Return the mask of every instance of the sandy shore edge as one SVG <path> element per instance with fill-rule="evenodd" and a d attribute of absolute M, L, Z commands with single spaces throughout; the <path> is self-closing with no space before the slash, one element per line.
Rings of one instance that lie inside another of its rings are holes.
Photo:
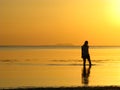
<path fill-rule="evenodd" d="M 2 90 L 120 90 L 120 86 L 88 86 L 88 87 L 18 87 L 18 88 L 4 88 Z M 0 90 L 1 90 L 1 89 Z"/>

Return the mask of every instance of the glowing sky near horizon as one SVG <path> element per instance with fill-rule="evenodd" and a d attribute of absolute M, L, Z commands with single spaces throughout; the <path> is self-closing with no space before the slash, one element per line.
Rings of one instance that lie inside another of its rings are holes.
<path fill-rule="evenodd" d="M 88 40 L 91 45 L 120 45 L 120 0 L 0 0 L 0 45 L 42 45 L 63 44 L 69 44 L 80 45 L 85 41 L 83 40 Z"/>

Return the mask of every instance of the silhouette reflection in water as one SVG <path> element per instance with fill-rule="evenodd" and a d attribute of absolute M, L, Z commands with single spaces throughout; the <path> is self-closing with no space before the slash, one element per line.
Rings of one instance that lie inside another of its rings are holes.
<path fill-rule="evenodd" d="M 88 66 L 88 68 L 86 68 L 86 65 L 83 65 L 82 74 L 82 83 L 85 87 L 86 86 L 89 84 L 89 79 L 91 66 Z"/>

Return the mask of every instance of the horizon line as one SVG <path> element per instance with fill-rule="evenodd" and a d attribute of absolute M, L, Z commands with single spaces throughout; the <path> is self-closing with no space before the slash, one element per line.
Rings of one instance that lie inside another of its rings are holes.
<path fill-rule="evenodd" d="M 0 45 L 0 47 L 79 47 L 83 45 L 81 45 Z M 120 47 L 120 45 L 88 45 L 91 47 Z"/>

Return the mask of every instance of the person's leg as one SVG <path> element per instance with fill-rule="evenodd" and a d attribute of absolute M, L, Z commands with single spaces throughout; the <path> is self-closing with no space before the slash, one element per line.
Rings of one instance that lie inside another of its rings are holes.
<path fill-rule="evenodd" d="M 86 58 L 83 58 L 83 64 L 85 67 L 86 62 Z"/>
<path fill-rule="evenodd" d="M 91 60 L 89 55 L 88 58 L 87 57 L 90 67 L 91 65 Z"/>

